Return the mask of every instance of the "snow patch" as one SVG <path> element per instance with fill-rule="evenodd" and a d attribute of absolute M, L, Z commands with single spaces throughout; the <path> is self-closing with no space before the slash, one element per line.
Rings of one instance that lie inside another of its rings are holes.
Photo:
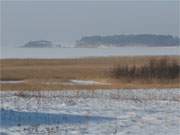
<path fill-rule="evenodd" d="M 16 81 L 18 80 L 14 80 L 4 81 L 0 80 L 0 84 L 11 84 L 24 83 L 24 82 L 25 81 L 21 80 Z"/>
<path fill-rule="evenodd" d="M 70 80 L 71 83 L 79 85 L 98 85 L 96 84 L 101 85 L 111 85 L 109 83 L 105 83 L 99 82 L 92 80 Z"/>

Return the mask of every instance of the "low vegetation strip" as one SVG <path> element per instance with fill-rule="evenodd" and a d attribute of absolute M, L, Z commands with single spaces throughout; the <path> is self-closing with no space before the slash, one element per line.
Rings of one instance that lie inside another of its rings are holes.
<path fill-rule="evenodd" d="M 180 80 L 179 74 L 180 56 L 138 56 L 134 57 L 106 57 L 90 58 L 68 59 L 0 59 L 0 67 L 1 72 L 0 77 L 0 81 L 5 83 L 0 83 L 1 90 L 52 90 L 75 89 L 90 89 L 88 90 L 97 89 L 136 88 L 180 88 L 179 80 Z M 81 80 L 86 81 L 91 80 L 94 82 L 100 82 L 86 85 L 81 84 L 71 85 L 69 82 L 72 80 Z M 7 83 L 8 82 L 17 81 L 21 83 Z"/>

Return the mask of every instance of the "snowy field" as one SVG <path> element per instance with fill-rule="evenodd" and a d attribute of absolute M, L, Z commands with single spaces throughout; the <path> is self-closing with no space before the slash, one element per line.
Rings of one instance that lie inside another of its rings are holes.
<path fill-rule="evenodd" d="M 180 89 L 146 89 L 128 90 L 104 90 L 88 91 L 84 90 L 78 91 L 45 91 L 34 92 L 30 91 L 26 92 L 18 92 L 14 91 L 2 92 L 0 97 L 1 105 L 0 116 L 1 114 L 0 125 L 0 135 L 114 135 L 112 134 L 119 135 L 180 135 Z"/>

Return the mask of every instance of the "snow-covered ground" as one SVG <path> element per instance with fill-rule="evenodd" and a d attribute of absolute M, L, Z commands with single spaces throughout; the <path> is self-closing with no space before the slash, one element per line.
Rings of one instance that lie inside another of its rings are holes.
<path fill-rule="evenodd" d="M 0 84 L 12 84 L 23 83 L 25 82 L 21 80 L 19 81 L 14 80 L 6 81 L 1 81 L 0 79 Z"/>
<path fill-rule="evenodd" d="M 0 135 L 82 135 L 114 135 L 112 134 L 121 135 L 180 135 L 180 89 L 148 89 L 126 90 L 121 90 L 103 90 L 89 91 L 85 90 L 77 91 L 73 90 L 65 91 L 43 91 L 35 92 L 31 91 L 23 92 L 11 91 L 1 92 L 1 98 L 0 96 L 1 105 L 0 116 L 1 114 L 0 125 Z"/>
<path fill-rule="evenodd" d="M 80 85 L 97 85 L 95 84 L 102 85 L 110 85 L 110 83 L 105 83 L 99 82 L 92 80 L 70 80 L 71 84 L 74 85 L 72 84 L 77 85 L 75 84 Z"/>

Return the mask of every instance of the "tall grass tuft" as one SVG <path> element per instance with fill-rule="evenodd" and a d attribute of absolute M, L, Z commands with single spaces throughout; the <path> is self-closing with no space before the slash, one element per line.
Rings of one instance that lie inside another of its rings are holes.
<path fill-rule="evenodd" d="M 178 79 L 180 76 L 180 66 L 177 61 L 168 61 L 168 59 L 164 58 L 162 59 L 152 59 L 147 62 L 149 63 L 140 66 L 136 65 L 131 66 L 125 65 L 123 66 L 121 65 L 114 68 L 113 67 L 112 73 L 113 77 L 117 78 L 134 79 L 140 79 L 151 80 L 155 79 L 164 80 L 169 80 Z"/>

